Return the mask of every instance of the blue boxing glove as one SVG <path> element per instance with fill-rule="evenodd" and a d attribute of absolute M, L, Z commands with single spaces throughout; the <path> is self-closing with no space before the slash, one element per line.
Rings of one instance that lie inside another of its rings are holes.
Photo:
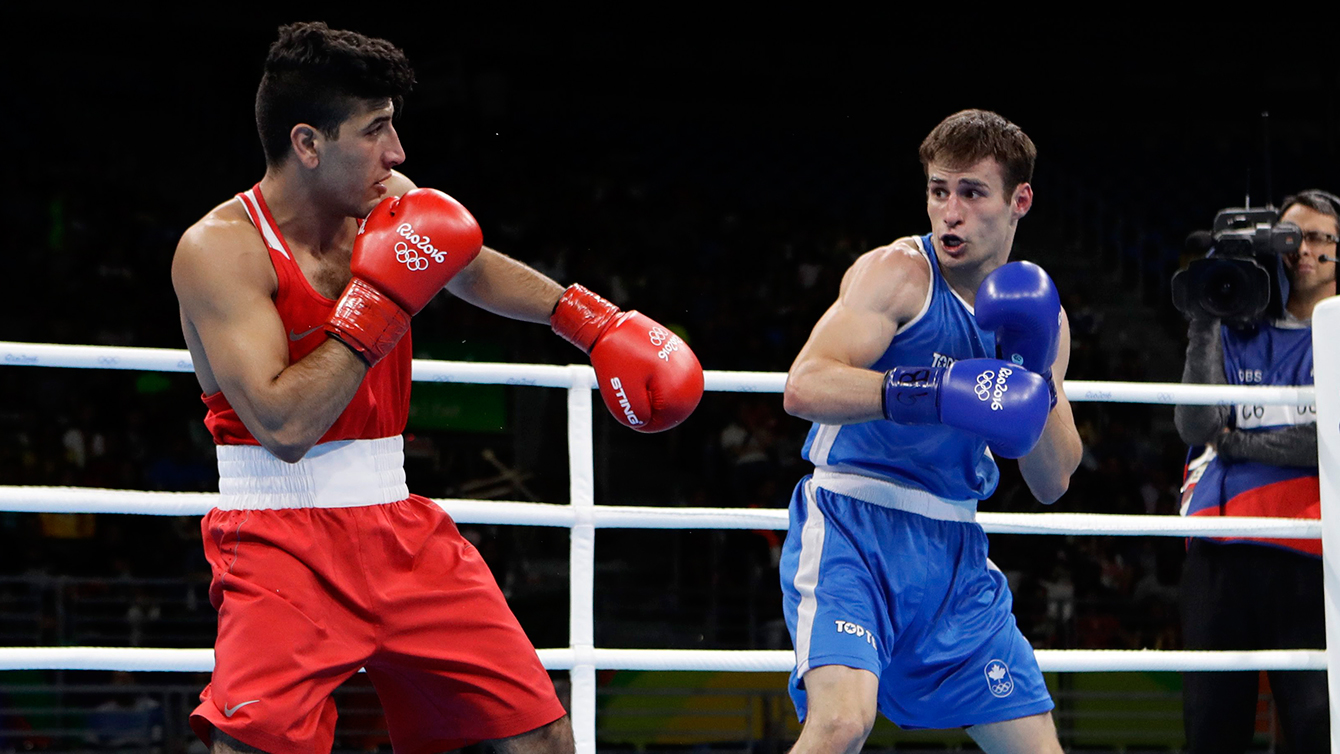
<path fill-rule="evenodd" d="M 1052 375 L 1052 368 L 1058 353 L 1062 311 L 1058 293 L 1052 280 L 1042 268 L 1030 262 L 1012 262 L 1001 266 L 987 275 L 977 291 L 974 308 L 976 321 L 981 328 L 995 332 L 1000 357 L 1040 375 L 1048 384 L 1051 408 L 1056 404 L 1056 389 Z"/>
<path fill-rule="evenodd" d="M 896 367 L 884 374 L 883 411 L 886 419 L 903 424 L 942 424 L 967 431 L 984 438 L 995 453 L 1005 458 L 1018 458 L 1030 452 L 1041 437 L 1050 410 L 1046 383 L 1040 376 L 1018 366 L 996 359 L 969 359 L 956 362 L 948 367 Z"/>

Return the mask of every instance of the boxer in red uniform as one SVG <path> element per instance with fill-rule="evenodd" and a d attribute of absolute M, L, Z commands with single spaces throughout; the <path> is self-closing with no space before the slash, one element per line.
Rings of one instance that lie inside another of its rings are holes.
<path fill-rule="evenodd" d="M 171 268 L 185 336 L 208 409 L 206 423 L 218 446 L 220 502 L 203 520 L 206 554 L 212 568 L 211 599 L 219 614 L 215 670 L 190 723 L 214 752 L 258 751 L 282 754 L 331 750 L 336 712 L 331 691 L 364 667 L 383 702 L 395 751 L 428 754 L 487 740 L 505 752 L 573 752 L 572 730 L 543 667 L 478 553 L 440 508 L 405 487 L 401 434 L 407 422 L 411 360 L 409 320 L 444 286 L 461 299 L 507 317 L 546 324 L 592 357 L 603 397 L 617 419 L 639 432 L 666 430 L 686 418 L 702 396 L 703 371 L 687 346 L 642 314 L 623 311 L 578 285 L 567 288 L 486 246 L 471 213 L 445 193 L 417 187 L 394 169 L 405 157 L 392 117 L 414 78 L 402 52 L 384 41 L 312 23 L 286 26 L 270 50 L 255 109 L 268 167 L 260 183 L 210 211 L 182 236 Z"/>

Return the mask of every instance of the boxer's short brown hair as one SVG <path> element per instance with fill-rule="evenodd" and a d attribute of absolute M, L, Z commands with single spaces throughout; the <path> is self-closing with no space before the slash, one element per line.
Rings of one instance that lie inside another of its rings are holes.
<path fill-rule="evenodd" d="M 937 125 L 921 143 L 918 154 L 925 171 L 932 162 L 953 169 L 965 169 L 987 158 L 994 158 L 1002 167 L 1006 195 L 1012 194 L 1017 185 L 1031 181 L 1036 157 L 1036 147 L 1029 137 L 1016 125 L 994 112 L 969 108 L 950 115 Z"/>

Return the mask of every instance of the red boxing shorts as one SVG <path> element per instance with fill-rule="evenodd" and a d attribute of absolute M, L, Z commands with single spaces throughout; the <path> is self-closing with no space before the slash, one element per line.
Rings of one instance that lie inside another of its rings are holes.
<path fill-rule="evenodd" d="M 415 754 L 457 749 L 478 741 L 519 735 L 551 723 L 565 714 L 537 654 L 508 607 L 487 565 L 441 507 L 422 497 L 412 496 L 399 502 L 353 507 L 210 511 L 202 523 L 205 550 L 213 575 L 209 598 L 219 613 L 215 670 L 189 723 L 208 745 L 212 726 L 245 743 L 273 754 L 331 751 L 337 714 L 331 692 L 363 667 L 381 699 L 394 751 Z"/>

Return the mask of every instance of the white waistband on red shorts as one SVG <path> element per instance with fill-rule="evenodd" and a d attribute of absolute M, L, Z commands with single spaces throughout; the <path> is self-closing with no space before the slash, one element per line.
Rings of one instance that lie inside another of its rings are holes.
<path fill-rule="evenodd" d="M 870 504 L 901 510 L 937 520 L 970 522 L 975 521 L 977 500 L 953 500 L 937 496 L 927 491 L 894 482 L 890 480 L 816 467 L 812 479 L 817 486 Z"/>
<path fill-rule="evenodd" d="M 337 441 L 315 445 L 298 463 L 285 463 L 259 445 L 217 445 L 220 497 L 217 508 L 224 510 L 246 510 L 300 508 L 338 508 L 374 505 L 400 501 L 409 497 L 404 468 L 403 437 L 397 436 L 377 439 Z"/>

